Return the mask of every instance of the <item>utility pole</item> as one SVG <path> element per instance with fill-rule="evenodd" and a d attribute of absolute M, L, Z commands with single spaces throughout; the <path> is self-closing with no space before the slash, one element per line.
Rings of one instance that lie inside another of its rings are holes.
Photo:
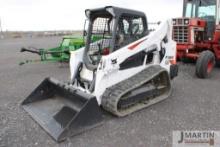
<path fill-rule="evenodd" d="M 2 24 L 1 17 L 0 20 L 0 39 L 3 39 L 4 37 L 3 33 Z"/>

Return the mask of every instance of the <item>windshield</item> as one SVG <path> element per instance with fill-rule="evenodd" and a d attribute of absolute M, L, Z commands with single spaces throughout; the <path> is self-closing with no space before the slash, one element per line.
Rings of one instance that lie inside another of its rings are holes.
<path fill-rule="evenodd" d="M 210 18 L 210 16 L 214 18 L 215 18 L 216 10 L 215 11 L 216 7 L 217 6 L 213 5 L 204 6 L 206 5 L 202 6 L 199 6 L 198 11 L 198 17 L 201 18 L 209 16 Z"/>

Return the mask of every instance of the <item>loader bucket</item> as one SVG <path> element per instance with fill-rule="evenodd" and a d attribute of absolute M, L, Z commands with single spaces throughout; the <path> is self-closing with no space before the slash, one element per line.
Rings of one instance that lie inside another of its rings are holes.
<path fill-rule="evenodd" d="M 50 136 L 58 142 L 65 140 L 67 137 L 71 136 L 76 135 L 101 124 L 102 120 L 102 113 L 100 108 L 95 97 L 91 95 L 85 93 L 79 90 L 74 89 L 66 84 L 61 83 L 54 79 L 50 78 L 46 78 L 22 103 L 22 106 L 33 118 L 38 123 L 48 132 Z"/>

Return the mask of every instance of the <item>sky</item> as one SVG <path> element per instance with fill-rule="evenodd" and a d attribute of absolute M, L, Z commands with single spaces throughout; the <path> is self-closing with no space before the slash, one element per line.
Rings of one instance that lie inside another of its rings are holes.
<path fill-rule="evenodd" d="M 94 8 L 108 6 L 115 6 L 127 8 L 141 11 L 145 12 L 149 22 L 153 22 L 162 21 L 170 18 L 179 17 L 182 15 L 182 0 L 0 0 L 0 16 L 3 30 L 18 31 L 30 31 L 53 30 L 82 30 L 85 20 L 85 9 L 89 9 Z"/>

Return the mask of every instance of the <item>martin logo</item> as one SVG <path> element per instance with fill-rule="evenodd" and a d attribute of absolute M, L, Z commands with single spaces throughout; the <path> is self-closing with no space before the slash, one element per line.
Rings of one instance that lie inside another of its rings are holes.
<path fill-rule="evenodd" d="M 220 145 L 220 132 L 214 131 L 174 131 L 173 134 L 173 147 L 219 147 Z"/>

